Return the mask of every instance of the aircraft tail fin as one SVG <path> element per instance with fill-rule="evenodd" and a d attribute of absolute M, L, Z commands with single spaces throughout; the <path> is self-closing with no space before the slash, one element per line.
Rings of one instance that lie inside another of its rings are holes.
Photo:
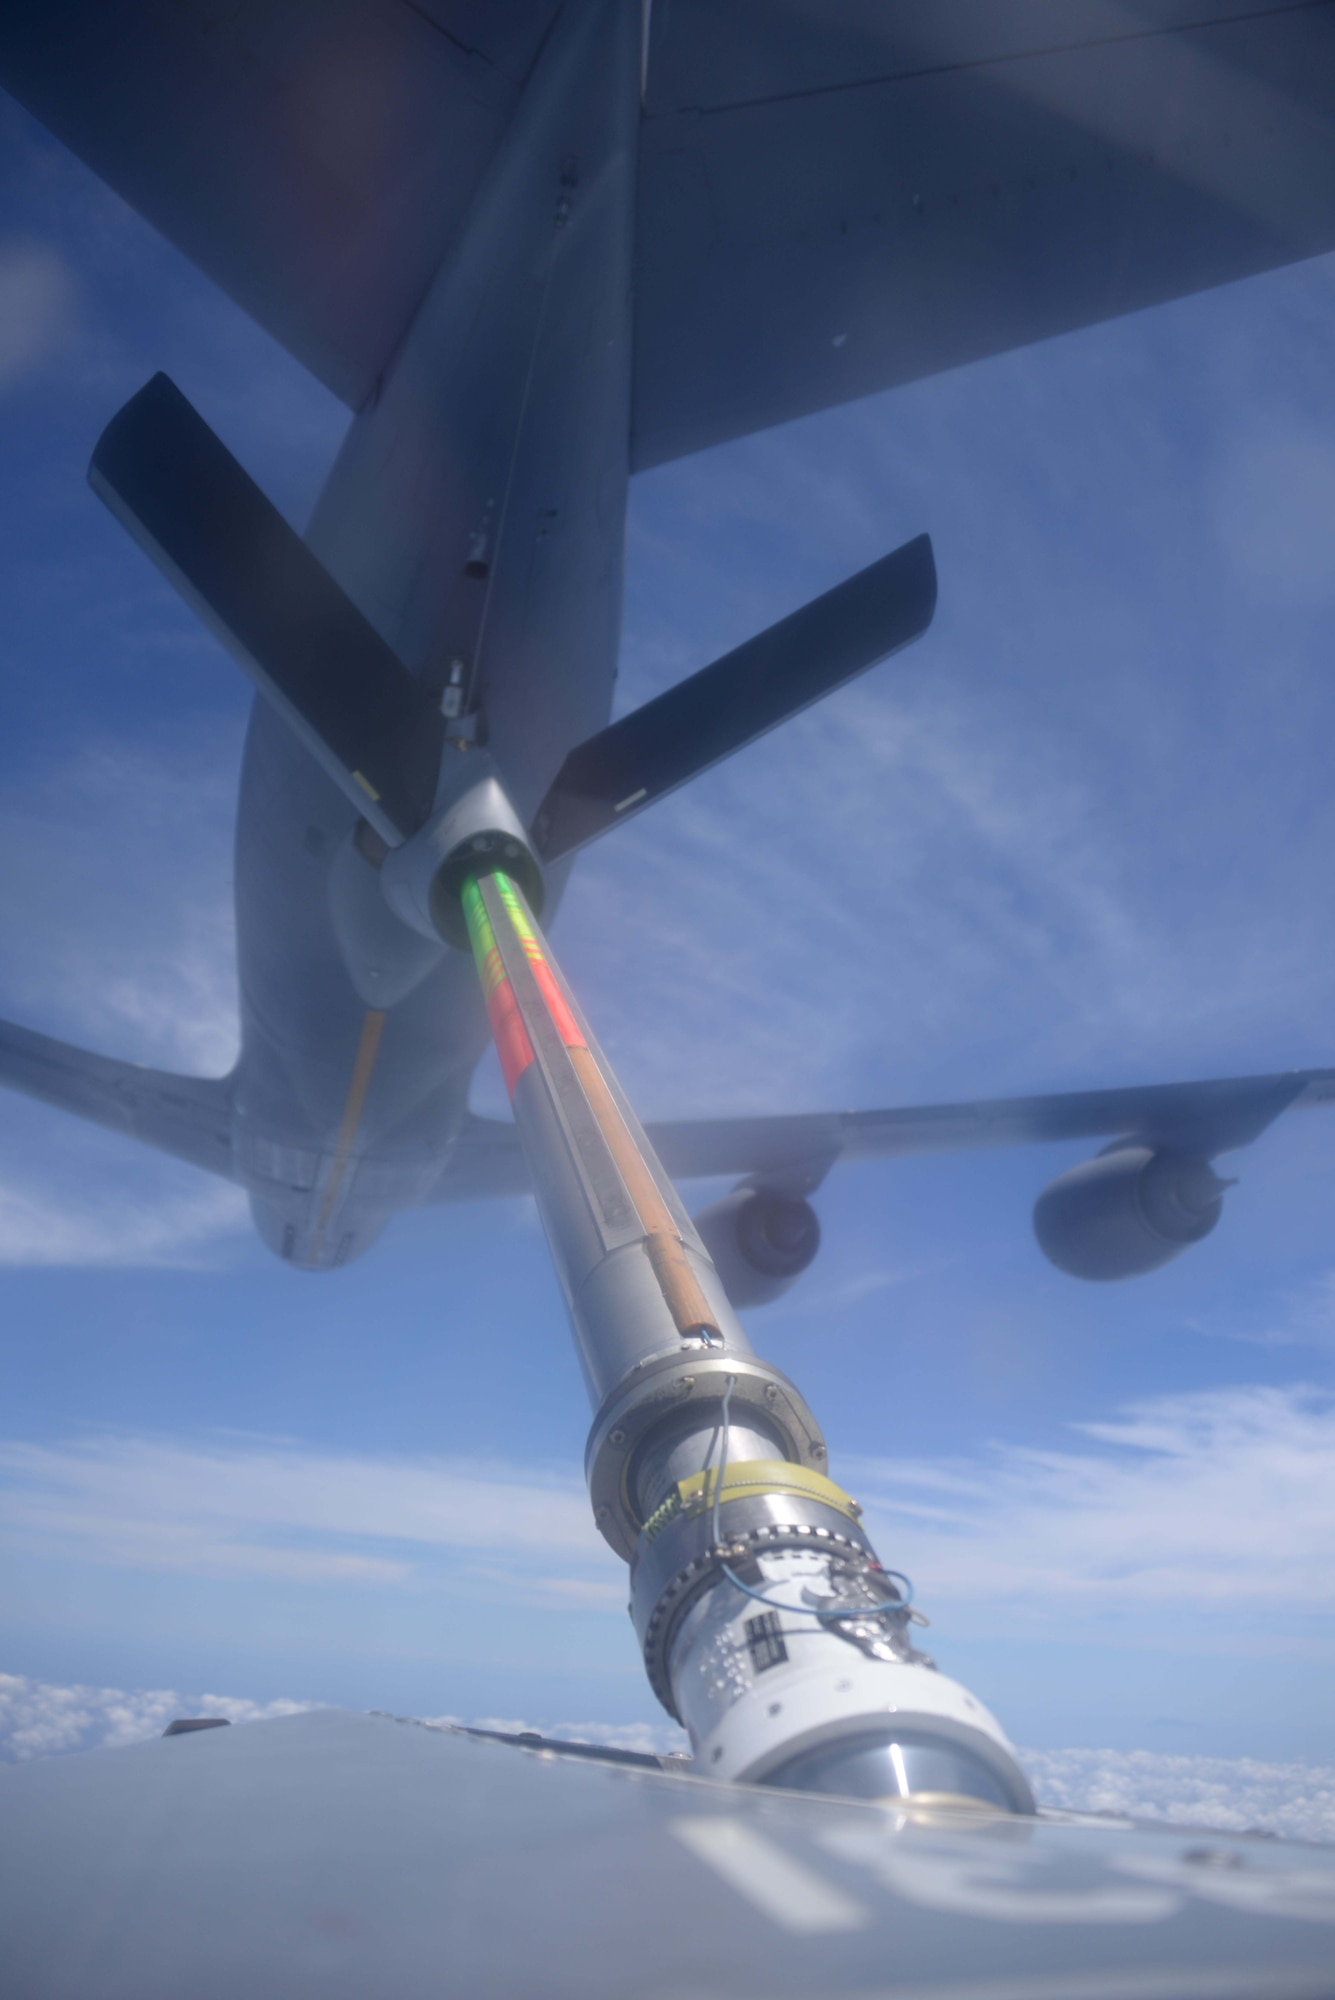
<path fill-rule="evenodd" d="M 0 1084 L 127 1136 L 225 1178 L 233 1179 L 231 1138 L 231 1080 L 187 1077 L 103 1057 L 11 1023 L 0 1021 Z"/>
<path fill-rule="evenodd" d="M 551 861 L 596 838 L 922 635 L 935 613 L 937 583 L 930 537 L 922 534 L 576 747 L 566 759 L 538 811 L 532 831 L 541 859 Z"/>

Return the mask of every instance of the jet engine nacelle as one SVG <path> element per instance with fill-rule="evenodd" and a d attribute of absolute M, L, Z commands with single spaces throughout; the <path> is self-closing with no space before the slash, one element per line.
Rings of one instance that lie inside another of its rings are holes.
<path fill-rule="evenodd" d="M 695 1226 L 712 1258 L 731 1304 L 738 1309 L 768 1303 L 786 1292 L 811 1263 L 820 1245 L 820 1224 L 808 1201 L 744 1183 L 694 1218 Z"/>
<path fill-rule="evenodd" d="M 1091 1280 L 1113 1280 L 1144 1274 L 1161 1267 L 1207 1236 L 1218 1222 L 1226 1186 L 1208 1162 L 1136 1144 L 1122 1144 L 1062 1174 L 1037 1198 L 1033 1221 L 1038 1244 L 1051 1263 L 1069 1275 Z"/>

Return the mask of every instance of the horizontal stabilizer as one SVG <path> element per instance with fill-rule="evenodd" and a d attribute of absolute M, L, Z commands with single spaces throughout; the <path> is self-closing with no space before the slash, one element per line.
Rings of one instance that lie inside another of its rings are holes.
<path fill-rule="evenodd" d="M 0 1084 L 148 1145 L 225 1178 L 232 1178 L 231 1079 L 208 1079 L 178 1075 L 103 1057 L 7 1022 L 0 1022 Z"/>
<path fill-rule="evenodd" d="M 392 846 L 416 831 L 432 810 L 446 727 L 436 705 L 167 376 L 159 373 L 113 418 L 97 444 L 89 469 L 89 483 L 286 719 L 349 799 Z"/>
<path fill-rule="evenodd" d="M 568 756 L 536 815 L 533 832 L 539 855 L 548 862 L 578 848 L 738 750 L 921 635 L 931 622 L 936 602 L 936 576 L 930 538 L 924 534 L 860 572 L 583 743 Z"/>
<path fill-rule="evenodd" d="M 673 1180 L 747 1176 L 803 1194 L 816 1186 L 835 1162 L 1124 1136 L 1207 1159 L 1250 1143 L 1286 1110 L 1335 1104 L 1335 1069 L 1317 1069 L 1247 1077 L 878 1110 L 802 1113 L 646 1123 L 646 1135 Z M 431 1199 L 444 1202 L 519 1194 L 532 1185 L 513 1123 L 473 1117 Z"/>

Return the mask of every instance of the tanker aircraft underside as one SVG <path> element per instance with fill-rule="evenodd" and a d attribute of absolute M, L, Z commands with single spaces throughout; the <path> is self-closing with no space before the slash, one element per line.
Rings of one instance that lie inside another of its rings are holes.
<path fill-rule="evenodd" d="M 165 378 L 155 380 L 107 427 L 89 480 L 260 687 L 241 782 L 235 869 L 242 1051 L 229 1077 L 184 1078 L 94 1056 L 17 1025 L 0 1026 L 0 1081 L 240 1183 L 264 1238 L 285 1259 L 316 1269 L 357 1258 L 404 1207 L 525 1192 L 530 1178 L 512 1126 L 472 1115 L 467 1092 L 488 1033 L 466 960 L 439 932 L 431 900 L 461 799 L 493 781 L 536 859 L 550 914 L 576 851 L 926 632 L 937 594 L 930 542 L 911 542 L 634 713 L 609 724 L 618 638 L 625 496 L 631 471 L 780 418 L 1335 244 L 1326 8 L 1137 5 L 1112 40 L 1093 0 L 1002 27 L 987 8 L 736 6 L 705 0 L 661 10 L 518 0 L 492 17 L 440 0 L 436 33 L 398 21 L 428 73 L 411 79 L 374 6 L 347 6 L 326 36 L 295 2 L 256 10 L 203 56 L 206 9 L 187 6 L 178 47 L 148 4 L 105 10 L 68 4 L 14 9 L 0 37 L 0 78 L 351 402 L 357 414 L 303 541 Z M 1039 1195 L 1034 1224 L 1044 1254 L 1070 1274 L 1101 1280 L 1153 1271 L 1215 1228 L 1226 1184 L 1211 1163 L 1256 1138 L 1284 1110 L 1331 1101 L 1335 1069 L 909 1109 L 657 1123 L 650 1138 L 673 1179 L 737 1175 L 737 1189 L 698 1220 L 736 1306 L 772 1299 L 809 1265 L 820 1239 L 810 1196 L 837 1161 L 1090 1137 L 1104 1149 Z M 307 68 L 356 59 L 412 96 L 399 165 L 455 175 L 433 252 L 422 208 L 386 176 L 374 232 L 351 212 L 317 230 L 318 166 L 282 122 L 239 137 L 225 92 L 295 37 Z M 808 193 L 787 240 L 767 221 L 745 281 L 720 251 L 680 145 L 701 123 L 691 103 L 710 106 L 704 145 L 715 189 L 786 148 L 823 192 L 824 233 Z M 1005 210 L 1006 255 L 988 264 L 1001 192 L 1040 182 L 1045 205 Z M 856 193 L 882 232 L 854 242 L 834 221 Z M 1289 93 L 1288 123 L 1258 115 L 1261 88 Z M 901 277 L 892 297 L 876 276 L 892 245 Z M 305 280 L 282 257 L 284 231 L 303 247 Z M 440 102 L 457 121 L 443 134 L 428 123 Z M 886 179 L 858 189 L 873 156 Z"/>

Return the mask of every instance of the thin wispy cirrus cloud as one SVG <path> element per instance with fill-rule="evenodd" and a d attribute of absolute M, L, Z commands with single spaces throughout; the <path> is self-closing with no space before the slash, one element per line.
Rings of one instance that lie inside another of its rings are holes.
<path fill-rule="evenodd" d="M 1230 1329 L 1229 1338 L 1251 1345 L 1276 1348 L 1305 1347 L 1328 1351 L 1335 1350 L 1335 1270 L 1317 1275 L 1285 1298 L 1276 1301 L 1274 1309 L 1264 1317 L 1237 1325 Z"/>
<path fill-rule="evenodd" d="M 54 246 L 46 242 L 0 240 L 0 395 L 18 386 L 31 372 L 56 356 L 73 341 L 77 311 L 77 284 L 69 264 Z"/>
<path fill-rule="evenodd" d="M 1071 1629 L 1072 1618 L 1092 1637 L 1124 1623 L 1128 1612 L 1154 1612 L 1156 1629 L 1206 1633 L 1225 1651 L 1254 1643 L 1264 1621 L 1288 1617 L 1335 1660 L 1335 1391 L 1255 1384 L 1145 1399 L 1104 1420 L 1074 1424 L 1070 1448 L 1041 1450 L 999 1444 L 966 1460 L 863 1462 L 847 1469 L 886 1557 L 930 1581 L 930 1598 L 978 1607 L 993 1617 L 1004 1603 L 1009 1630 Z"/>
<path fill-rule="evenodd" d="M 106 1168 L 100 1154 L 92 1174 L 70 1172 L 44 1186 L 35 1183 L 30 1159 L 21 1172 L 0 1173 L 0 1266 L 7 1268 L 194 1269 L 211 1267 L 224 1245 L 249 1226 L 249 1214 L 242 1190 L 182 1169 L 156 1168 L 130 1177 L 141 1185 L 127 1193 L 122 1176 L 111 1190 L 100 1186 Z"/>
<path fill-rule="evenodd" d="M 1297 601 L 1328 602 L 1331 586 L 1331 520 L 1335 518 L 1335 440 L 1298 423 L 1281 421 L 1248 427 L 1231 446 L 1221 466 L 1213 506 L 1216 529 L 1242 575 L 1261 588 L 1278 588 Z"/>
<path fill-rule="evenodd" d="M 236 1058 L 238 1038 L 231 850 L 240 739 L 187 726 L 169 731 L 160 749 L 127 742 L 86 743 L 7 788 L 0 809 L 0 847 L 23 858 L 0 885 L 0 990 L 6 1011 L 38 1030 L 86 1042 L 101 1053 L 200 1075 L 222 1075 Z"/>
<path fill-rule="evenodd" d="M 695 1052 L 689 1074 L 702 1099 L 745 1110 L 840 1103 L 849 1097 L 851 1060 L 873 1049 L 886 1069 L 886 1024 L 893 1021 L 893 1046 L 947 1066 L 962 1037 L 977 1037 L 981 995 L 993 991 L 999 1020 L 1022 1022 L 1027 991 L 1043 989 L 1045 1011 L 1066 1019 L 1066 1051 L 1049 1043 L 1048 1060 L 1078 1060 L 1096 1039 L 1140 1041 L 1162 994 L 1147 991 L 1146 968 L 1164 985 L 1164 942 L 1125 884 L 1088 799 L 1062 774 L 1059 750 L 1016 799 L 1004 729 L 954 717 L 921 690 L 906 698 L 882 688 L 848 691 L 827 714 L 793 725 L 793 740 L 756 751 L 768 768 L 719 776 L 712 791 L 673 807 L 676 824 L 639 835 L 636 851 L 590 860 L 615 887 L 603 920 L 612 936 L 638 899 L 657 891 L 668 922 L 646 943 L 646 990 L 669 961 L 686 1016 L 654 1038 L 647 1089 L 679 1091 L 687 1045 Z M 1017 1060 L 1008 1049 L 990 1079 L 1001 1095 Z M 842 859 L 881 844 L 874 872 Z M 776 945 L 791 955 L 782 980 L 771 974 Z M 795 824 L 810 833 L 795 855 L 787 841 Z M 734 858 L 738 827 L 747 829 L 741 859 Z M 955 886 L 945 899 L 937 886 L 943 874 Z M 747 1022 L 739 1046 L 729 1023 Z M 974 1052 L 978 1084 L 989 1077 Z M 1102 1020 L 1087 1002 L 1101 994 Z"/>
<path fill-rule="evenodd" d="M 646 476 L 632 515 L 631 616 L 618 698 L 628 708 L 921 528 L 933 531 L 942 588 L 936 623 L 926 639 L 589 851 L 573 880 L 561 938 L 636 1100 L 666 1115 L 691 1088 L 694 1108 L 777 1109 L 921 1092 L 965 1095 L 1254 1067 L 1268 1043 L 1280 1062 L 1325 1059 L 1335 984 L 1322 930 L 1314 922 L 1335 815 L 1305 738 L 1319 683 L 1300 664 L 1319 657 L 1332 608 L 1335 538 L 1319 505 L 1296 537 L 1261 526 L 1304 510 L 1335 474 L 1335 430 L 1315 410 L 1302 312 L 1328 311 L 1335 269 L 1329 260 L 1288 277 L 1295 325 L 1246 343 L 1200 344 L 1196 303 L 1156 316 L 1142 345 L 1114 327 L 912 387 L 857 411 L 831 413 Z M 1186 406 L 1164 407 L 1154 349 L 1197 370 L 1171 377 Z M 1084 457 L 1075 467 L 1066 440 L 1077 410 Z M 1242 437 L 1220 415 L 1242 406 L 1251 413 Z M 1238 319 L 1259 295 L 1236 288 Z"/>
<path fill-rule="evenodd" d="M 0 1538 L 29 1555 L 211 1578 L 285 1579 L 296 1585 L 397 1588 L 416 1593 L 448 1582 L 450 1595 L 495 1596 L 498 1590 L 536 1606 L 621 1611 L 626 1593 L 620 1567 L 593 1526 L 585 1494 L 574 1474 L 544 1474 L 532 1468 L 461 1460 L 338 1454 L 287 1441 L 225 1438 L 198 1442 L 113 1435 L 51 1445 L 17 1441 L 0 1445 Z"/>
<path fill-rule="evenodd" d="M 123 742 L 85 746 L 7 790 L 0 812 L 0 849 L 21 858 L 0 883 L 0 1012 L 27 1026 L 120 1059 L 205 1076 L 222 1076 L 236 1059 L 238 1037 L 231 853 L 237 743 L 205 743 L 197 730 L 178 730 L 159 754 Z M 123 1141 L 108 1141 L 59 1111 L 20 1106 L 7 1097 L 0 1129 L 0 1265 L 10 1268 L 196 1268 L 216 1261 L 249 1225 L 242 1191 Z"/>
<path fill-rule="evenodd" d="M 1096 1623 L 1152 1608 L 1231 1648 L 1248 1629 L 1245 1612 L 1328 1620 L 1335 1614 L 1335 1393 L 1255 1385 L 1153 1399 L 1071 1429 L 1068 1449 L 1040 1450 L 1002 1445 L 966 1460 L 850 1462 L 844 1467 L 884 1556 L 921 1578 L 927 1603 L 966 1603 L 994 1619 L 1001 1601 L 1010 1632 L 1082 1617 Z M 619 1567 L 593 1529 L 577 1478 L 513 1464 L 329 1453 L 293 1441 L 105 1436 L 53 1444 L 13 1441 L 0 1446 L 0 1533 L 30 1554 L 207 1577 L 286 1577 L 295 1584 L 336 1582 L 418 1592 L 448 1575 L 469 1594 L 518 1590 L 535 1605 L 620 1609 L 625 1590 Z"/>

